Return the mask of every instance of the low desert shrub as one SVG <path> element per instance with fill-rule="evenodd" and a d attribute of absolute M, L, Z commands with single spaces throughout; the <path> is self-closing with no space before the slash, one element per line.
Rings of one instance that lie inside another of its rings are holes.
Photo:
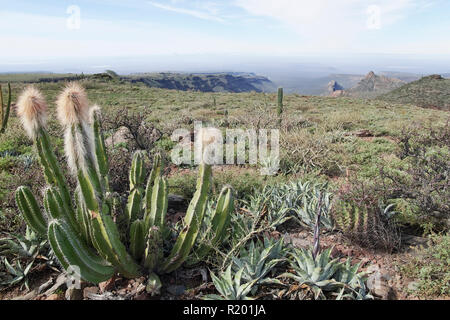
<path fill-rule="evenodd" d="M 450 224 L 450 182 L 450 126 L 448 122 L 444 127 L 429 127 L 424 130 L 419 130 L 410 128 L 404 131 L 403 137 L 400 143 L 400 150 L 398 155 L 407 165 L 406 169 L 397 173 L 384 170 L 380 173 L 382 177 L 391 187 L 389 198 L 402 199 L 401 204 L 409 203 L 408 210 L 414 212 L 414 222 L 424 225 L 431 223 L 437 231 L 449 230 Z"/>
<path fill-rule="evenodd" d="M 448 298 L 450 295 L 450 234 L 442 235 L 435 234 L 430 236 L 430 246 L 422 252 L 423 255 L 415 257 L 414 259 L 405 265 L 400 265 L 400 272 L 407 277 L 415 279 L 415 285 L 410 286 L 410 293 L 421 298 L 430 299 L 438 297 Z"/>

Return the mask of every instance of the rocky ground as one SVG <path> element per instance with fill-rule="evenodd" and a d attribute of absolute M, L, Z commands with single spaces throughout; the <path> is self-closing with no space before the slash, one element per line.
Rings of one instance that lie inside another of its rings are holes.
<path fill-rule="evenodd" d="M 119 277 L 115 277 L 96 286 L 88 283 L 81 283 L 81 289 L 67 289 L 67 275 L 42 265 L 42 270 L 36 270 L 31 281 L 30 291 L 23 291 L 16 287 L 0 294 L 0 299 L 5 300 L 142 300 L 162 299 L 166 300 L 179 299 L 197 299 L 205 294 L 214 293 L 214 288 L 206 266 L 201 266 L 191 269 L 181 269 L 170 275 L 164 276 L 160 279 L 164 285 L 160 295 L 153 295 L 146 290 L 147 278 L 143 277 L 135 279 L 126 279 Z M 403 278 L 398 271 L 398 266 L 402 265 L 421 254 L 421 249 L 428 245 L 427 239 L 415 236 L 404 236 L 401 250 L 392 254 L 365 249 L 351 244 L 341 234 L 332 232 L 321 234 L 321 248 L 333 247 L 332 256 L 343 261 L 350 257 L 353 264 L 361 263 L 361 271 L 367 272 L 368 277 L 367 284 L 376 299 L 393 300 L 416 299 L 409 292 L 415 285 L 414 279 Z M 309 247 L 312 242 L 312 234 L 306 230 L 300 228 L 282 233 L 276 231 L 269 235 L 276 238 L 283 237 L 285 241 L 296 247 Z"/>

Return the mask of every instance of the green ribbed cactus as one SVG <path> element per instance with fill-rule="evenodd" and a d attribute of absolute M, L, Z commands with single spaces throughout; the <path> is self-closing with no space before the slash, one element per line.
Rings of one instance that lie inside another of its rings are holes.
<path fill-rule="evenodd" d="M 212 167 L 204 163 L 200 165 L 196 191 L 187 211 L 183 227 L 169 255 L 165 258 L 162 245 L 168 241 L 165 219 L 168 206 L 168 181 L 162 174 L 163 166 L 160 154 L 154 157 L 153 167 L 146 181 L 146 173 L 144 164 L 146 155 L 141 150 L 134 154 L 129 174 L 130 190 L 126 206 L 123 211 L 125 216 L 126 228 L 120 228 L 115 223 L 112 213 L 120 202 L 117 195 L 110 191 L 108 173 L 109 169 L 107 155 L 99 121 L 100 115 L 98 107 L 89 108 L 84 90 L 76 84 L 70 84 L 61 94 L 57 102 L 58 117 L 65 130 L 65 151 L 68 165 L 78 184 L 72 199 L 66 180 L 58 164 L 45 128 L 46 110 L 45 102 L 39 92 L 34 88 L 26 90 L 19 99 L 18 110 L 25 128 L 34 142 L 39 160 L 42 166 L 48 187 L 44 195 L 44 215 L 28 187 L 20 187 L 16 193 L 17 204 L 28 225 L 39 234 L 46 235 L 57 258 L 65 269 L 71 267 L 84 280 L 95 283 L 105 281 L 117 272 L 129 278 L 140 276 L 147 269 L 154 284 L 160 283 L 157 274 L 172 272 L 178 268 L 185 262 L 193 248 L 202 225 L 211 186 Z M 233 207 L 231 189 L 227 188 L 221 194 L 214 217 L 208 229 L 215 232 L 217 240 L 221 238 Z M 200 246 L 202 255 L 206 251 Z"/>
<path fill-rule="evenodd" d="M 204 258 L 208 255 L 210 251 L 216 248 L 222 243 L 225 236 L 225 232 L 229 225 L 232 213 L 234 209 L 233 205 L 234 201 L 231 187 L 225 186 L 222 190 L 218 198 L 217 203 L 215 208 L 209 211 L 208 221 L 206 228 L 198 242 L 198 246 L 193 251 L 192 258 L 188 260 L 188 264 L 192 265 L 204 260 Z"/>
<path fill-rule="evenodd" d="M 278 97 L 277 112 L 279 116 L 281 116 L 283 112 L 283 88 L 281 87 L 279 88 L 278 89 Z"/>
<path fill-rule="evenodd" d="M 277 108 L 277 112 L 279 119 L 279 123 L 281 124 L 282 117 L 283 111 L 283 88 L 279 87 L 281 88 L 278 88 L 278 99 Z"/>
<path fill-rule="evenodd" d="M 0 134 L 5 132 L 7 125 L 10 113 L 11 103 L 11 86 L 9 82 L 8 85 L 8 99 L 6 107 L 4 105 L 2 88 L 0 84 Z"/>

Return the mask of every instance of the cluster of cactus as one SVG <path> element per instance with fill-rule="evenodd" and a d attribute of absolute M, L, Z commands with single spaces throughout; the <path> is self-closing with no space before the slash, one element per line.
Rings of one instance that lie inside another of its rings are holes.
<path fill-rule="evenodd" d="M 344 233 L 351 240 L 365 247 L 378 248 L 384 249 L 389 251 L 399 244 L 400 240 L 395 224 L 395 220 L 391 218 L 397 213 L 391 209 L 395 206 L 391 204 L 385 207 L 380 204 L 378 208 L 376 207 L 369 208 L 364 206 L 359 206 L 355 203 L 351 203 L 339 201 L 333 213 L 333 219 L 338 229 Z"/>
<path fill-rule="evenodd" d="M 349 203 L 342 203 L 339 207 L 334 214 L 334 217 L 337 227 L 341 230 L 346 233 L 358 234 L 362 234 L 370 231 L 369 228 L 369 213 L 367 208 L 361 209 Z M 377 218 L 373 215 L 370 215 L 372 219 Z"/>
<path fill-rule="evenodd" d="M 3 93 L 1 85 L 0 86 L 0 134 L 5 132 L 7 125 L 10 113 L 11 103 L 11 86 L 9 82 L 8 84 L 8 98 L 6 106 L 4 106 Z"/>
<path fill-rule="evenodd" d="M 129 175 L 130 191 L 125 210 L 121 210 L 121 202 L 118 195 L 109 188 L 109 168 L 106 150 L 100 124 L 100 112 L 98 107 L 90 107 L 84 89 L 73 82 L 67 86 L 57 100 L 57 109 L 58 117 L 65 130 L 65 150 L 68 166 L 77 180 L 74 206 L 66 179 L 53 151 L 46 128 L 46 106 L 45 101 L 37 89 L 30 87 L 20 97 L 18 103 L 18 113 L 27 132 L 34 141 L 48 186 L 44 195 L 44 206 L 48 219 L 41 210 L 35 198 L 27 187 L 20 187 L 16 192 L 16 202 L 25 220 L 34 231 L 47 238 L 53 251 L 63 267 L 79 274 L 81 278 L 89 282 L 98 283 L 108 279 L 117 272 L 128 278 L 138 277 L 147 269 L 154 284 L 160 284 L 158 274 L 173 272 L 184 263 L 193 248 L 202 225 L 211 187 L 212 167 L 204 163 L 200 165 L 196 191 L 187 210 L 182 229 L 168 256 L 164 256 L 164 244 L 170 234 L 167 229 L 165 219 L 168 207 L 168 181 L 163 175 L 162 157 L 156 155 L 153 162 L 153 167 L 146 183 L 145 152 L 139 151 L 134 154 Z M 232 211 L 233 201 L 230 188 L 225 186 L 218 200 L 216 211 L 221 218 L 210 222 L 219 224 L 223 219 L 223 213 L 228 214 Z M 224 232 L 224 228 L 212 225 L 213 232 Z M 117 218 L 117 212 L 125 212 L 121 219 Z M 209 250 L 201 249 L 202 255 Z"/>

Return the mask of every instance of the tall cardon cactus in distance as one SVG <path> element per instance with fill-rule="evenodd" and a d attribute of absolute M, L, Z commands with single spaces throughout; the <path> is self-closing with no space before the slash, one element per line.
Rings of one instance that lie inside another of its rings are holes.
<path fill-rule="evenodd" d="M 283 89 L 281 86 L 279 89 L 278 87 L 278 91 L 277 108 L 278 120 L 280 125 L 281 125 L 283 110 L 283 98 L 284 96 Z"/>
<path fill-rule="evenodd" d="M 169 242 L 165 218 L 168 206 L 168 181 L 162 174 L 163 166 L 160 155 L 155 156 L 151 172 L 147 178 L 144 163 L 146 155 L 142 150 L 134 153 L 129 175 L 130 188 L 126 207 L 119 211 L 120 202 L 110 188 L 108 172 L 109 168 L 106 150 L 100 124 L 100 108 L 90 107 L 84 89 L 76 83 L 70 83 L 57 98 L 57 110 L 58 118 L 64 129 L 64 150 L 70 172 L 77 178 L 77 187 L 73 199 L 50 142 L 46 129 L 47 107 L 42 95 L 35 87 L 29 87 L 23 92 L 18 101 L 18 113 L 25 129 L 36 146 L 37 153 L 48 186 L 44 196 L 44 214 L 28 187 L 20 187 L 16 192 L 16 202 L 24 218 L 30 227 L 42 236 L 47 237 L 54 252 L 63 267 L 67 269 L 72 266 L 82 279 L 95 283 L 105 281 L 117 272 L 128 278 L 140 276 L 147 270 L 153 282 L 159 283 L 158 274 L 171 272 L 180 267 L 187 259 L 201 229 L 211 187 L 212 165 L 200 164 L 196 191 L 186 213 L 183 228 L 171 250 L 166 258 L 163 243 Z M 225 187 L 218 200 L 217 210 L 225 210 L 229 214 L 233 204 L 230 187 Z M 119 228 L 111 212 L 124 212 L 125 228 Z M 219 233 L 224 232 L 223 217 L 210 222 L 219 226 L 208 226 Z"/>
<path fill-rule="evenodd" d="M 6 106 L 4 106 L 3 95 L 2 87 L 0 84 L 0 134 L 5 132 L 8 122 L 10 113 L 11 105 L 11 94 L 12 96 L 11 90 L 11 86 L 9 82 L 8 85 L 8 98 Z"/>

